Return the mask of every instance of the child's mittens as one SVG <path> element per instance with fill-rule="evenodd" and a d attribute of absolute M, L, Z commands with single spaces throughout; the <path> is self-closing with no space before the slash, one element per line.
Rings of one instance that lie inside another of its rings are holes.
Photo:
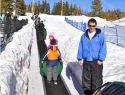
<path fill-rule="evenodd" d="M 45 61 L 41 61 L 42 65 L 44 62 Z"/>
<path fill-rule="evenodd" d="M 41 66 L 43 69 L 43 65 L 44 61 L 41 61 L 42 65 L 41 63 Z"/>

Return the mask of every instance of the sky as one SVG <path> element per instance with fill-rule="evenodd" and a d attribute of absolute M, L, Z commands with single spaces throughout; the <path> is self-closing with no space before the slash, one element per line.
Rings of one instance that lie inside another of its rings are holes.
<path fill-rule="evenodd" d="M 125 12 L 125 5 L 124 7 L 125 3 L 125 0 L 101 0 L 102 5 L 103 9 L 103 10 L 110 9 L 111 10 L 119 8 L 123 11 Z M 91 9 L 90 7 L 92 4 L 92 0 L 64 0 L 62 1 L 67 1 L 71 4 L 72 3 L 73 4 L 77 4 L 75 5 L 80 6 L 83 10 L 84 11 L 89 11 L 90 13 Z M 52 9 L 55 1 L 56 2 L 61 1 L 59 0 L 46 0 L 49 4 L 50 2 L 50 7 L 52 11 Z M 33 0 L 25 0 L 26 4 L 31 4 L 31 1 Z M 33 1 L 38 2 L 38 0 L 35 0 Z M 42 2 L 44 0 L 40 0 L 42 4 Z"/>

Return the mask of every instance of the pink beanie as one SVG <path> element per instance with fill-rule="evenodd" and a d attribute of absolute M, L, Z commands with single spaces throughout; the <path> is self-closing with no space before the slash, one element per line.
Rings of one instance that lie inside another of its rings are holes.
<path fill-rule="evenodd" d="M 54 38 L 54 32 L 52 32 L 48 35 Z"/>

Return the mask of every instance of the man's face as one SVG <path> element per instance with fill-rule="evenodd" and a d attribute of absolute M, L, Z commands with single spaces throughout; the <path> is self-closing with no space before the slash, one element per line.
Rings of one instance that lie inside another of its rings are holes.
<path fill-rule="evenodd" d="M 94 23 L 90 22 L 88 26 L 89 27 L 89 31 L 92 32 L 94 32 L 96 28 L 96 23 Z"/>

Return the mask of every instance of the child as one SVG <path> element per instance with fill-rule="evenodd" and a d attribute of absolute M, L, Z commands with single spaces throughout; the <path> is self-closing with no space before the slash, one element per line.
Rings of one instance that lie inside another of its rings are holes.
<path fill-rule="evenodd" d="M 62 62 L 61 58 L 61 54 L 60 54 L 59 50 L 56 45 L 56 40 L 54 39 L 53 38 L 50 42 L 51 46 L 50 47 L 47 51 L 47 52 L 43 58 L 43 59 L 42 63 L 47 60 L 47 80 L 50 85 L 52 79 L 53 77 L 54 83 L 55 84 L 57 84 L 57 78 L 58 74 L 57 69 L 58 61 L 59 59 L 61 63 Z"/>
<path fill-rule="evenodd" d="M 58 41 L 59 40 L 55 39 L 54 35 L 53 31 L 52 33 L 49 34 L 49 36 L 50 42 L 52 42 L 50 41 L 54 39 L 56 40 L 56 45 L 58 45 Z M 49 44 L 47 48 L 48 50 L 50 48 L 51 44 Z"/>

